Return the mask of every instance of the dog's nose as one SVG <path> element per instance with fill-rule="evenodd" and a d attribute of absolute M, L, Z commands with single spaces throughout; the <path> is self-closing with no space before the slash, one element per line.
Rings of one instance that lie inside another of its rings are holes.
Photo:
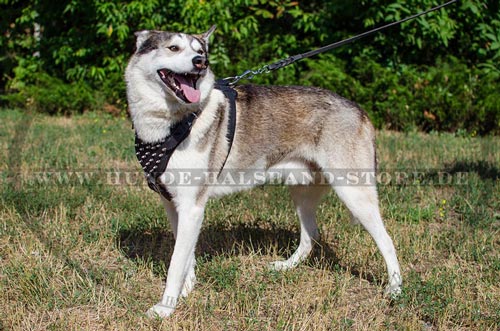
<path fill-rule="evenodd" d="M 208 59 L 204 56 L 195 56 L 192 60 L 193 65 L 198 69 L 206 69 L 208 66 Z"/>

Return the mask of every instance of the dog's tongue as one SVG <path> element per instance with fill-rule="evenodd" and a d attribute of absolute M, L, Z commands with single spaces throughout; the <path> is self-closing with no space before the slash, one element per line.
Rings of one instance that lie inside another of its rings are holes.
<path fill-rule="evenodd" d="M 196 103 L 200 101 L 201 92 L 193 87 L 193 81 L 187 77 L 182 75 L 177 75 L 176 78 L 179 81 L 181 90 L 183 91 L 184 95 L 188 101 L 192 103 Z"/>

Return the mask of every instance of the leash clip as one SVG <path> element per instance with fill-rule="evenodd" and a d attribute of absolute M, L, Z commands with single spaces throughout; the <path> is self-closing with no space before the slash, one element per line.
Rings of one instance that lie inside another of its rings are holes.
<path fill-rule="evenodd" d="M 226 84 L 230 86 L 234 86 L 238 81 L 244 78 L 248 79 L 252 79 L 257 75 L 270 72 L 269 65 L 264 65 L 264 66 L 256 70 L 247 70 L 240 75 L 231 77 L 227 77 L 222 79 Z"/>

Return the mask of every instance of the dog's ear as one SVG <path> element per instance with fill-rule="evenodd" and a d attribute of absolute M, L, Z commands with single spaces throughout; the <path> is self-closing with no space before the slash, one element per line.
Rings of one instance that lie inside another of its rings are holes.
<path fill-rule="evenodd" d="M 133 34 L 136 36 L 136 50 L 139 50 L 141 45 L 147 40 L 150 35 L 150 31 L 148 30 L 141 30 L 143 31 L 138 31 Z"/>
<path fill-rule="evenodd" d="M 215 30 L 216 29 L 216 25 L 212 25 L 209 30 L 202 34 L 201 37 L 205 42 L 208 46 L 209 42 L 209 39 L 212 34 Z"/>

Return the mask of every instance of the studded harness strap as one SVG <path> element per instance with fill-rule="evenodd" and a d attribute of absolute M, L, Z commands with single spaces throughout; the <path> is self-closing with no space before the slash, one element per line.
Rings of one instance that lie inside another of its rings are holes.
<path fill-rule="evenodd" d="M 135 146 L 136 156 L 145 173 L 149 188 L 160 194 L 169 201 L 173 198 L 166 188 L 159 179 L 166 169 L 169 161 L 176 148 L 189 136 L 193 125 L 200 112 L 200 111 L 190 114 L 181 121 L 173 126 L 170 131 L 170 135 L 158 142 L 152 143 L 148 143 L 141 140 L 136 133 L 135 138 Z M 228 152 L 219 172 L 223 169 L 228 158 L 234 137 L 236 125 L 236 104 L 237 92 L 224 81 L 217 81 L 214 88 L 221 90 L 229 101 L 228 127 L 226 137 L 229 144 Z"/>

